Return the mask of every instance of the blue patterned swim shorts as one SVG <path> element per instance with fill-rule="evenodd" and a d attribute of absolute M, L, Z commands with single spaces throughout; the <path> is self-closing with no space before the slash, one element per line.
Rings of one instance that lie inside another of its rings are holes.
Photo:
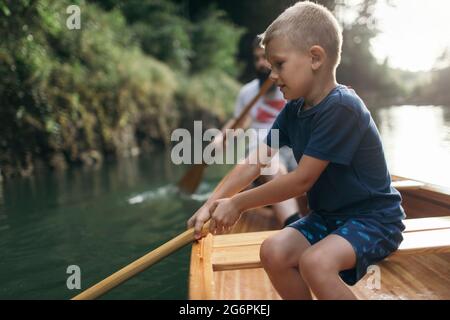
<path fill-rule="evenodd" d="M 379 262 L 397 250 L 403 239 L 402 232 L 405 228 L 401 221 L 393 223 L 382 223 L 373 218 L 336 217 L 326 216 L 313 212 L 303 218 L 298 220 L 287 226 L 297 230 L 313 245 L 331 234 L 339 235 L 348 241 L 352 246 L 356 254 L 356 264 L 355 268 L 340 272 L 340 276 L 343 281 L 349 285 L 355 285 L 366 273 L 368 267 Z"/>

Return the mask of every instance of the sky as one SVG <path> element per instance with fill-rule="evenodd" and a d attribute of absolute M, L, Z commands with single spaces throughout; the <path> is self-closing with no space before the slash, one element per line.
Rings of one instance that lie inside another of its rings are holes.
<path fill-rule="evenodd" d="M 432 69 L 437 58 L 442 55 L 445 48 L 450 48 L 450 0 L 393 0 L 394 7 L 389 6 L 382 0 L 378 3 L 375 14 L 379 21 L 379 27 L 381 32 L 372 42 L 372 53 L 382 62 L 387 56 L 389 59 L 389 63 L 391 67 L 414 71 L 420 71 Z"/>

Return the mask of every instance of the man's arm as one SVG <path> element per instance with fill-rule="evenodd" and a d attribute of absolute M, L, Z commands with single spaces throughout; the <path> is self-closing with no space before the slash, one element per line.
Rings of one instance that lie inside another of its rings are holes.
<path fill-rule="evenodd" d="M 294 171 L 279 177 L 256 188 L 237 194 L 231 198 L 225 199 L 217 200 L 212 204 L 211 209 L 212 213 L 210 230 L 213 232 L 218 231 L 220 232 L 230 228 L 239 218 L 242 213 L 248 210 L 276 203 L 301 195 L 312 187 L 330 162 L 304 155 L 301 159 L 298 166 Z"/>

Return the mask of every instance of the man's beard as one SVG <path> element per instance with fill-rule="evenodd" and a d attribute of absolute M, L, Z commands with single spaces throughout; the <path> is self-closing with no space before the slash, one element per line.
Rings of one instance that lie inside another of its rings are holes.
<path fill-rule="evenodd" d="M 267 79 L 268 79 L 271 72 L 270 69 L 266 68 L 261 68 L 256 70 L 256 76 L 259 81 L 259 86 L 260 88 Z"/>

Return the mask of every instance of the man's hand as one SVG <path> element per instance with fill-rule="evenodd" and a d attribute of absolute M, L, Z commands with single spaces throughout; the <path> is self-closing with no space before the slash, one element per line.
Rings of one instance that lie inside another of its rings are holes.
<path fill-rule="evenodd" d="M 209 210 L 211 217 L 211 221 L 209 229 L 212 234 L 221 233 L 229 231 L 235 224 L 239 219 L 242 213 L 236 205 L 235 201 L 231 198 L 223 198 L 215 201 L 211 206 Z"/>
<path fill-rule="evenodd" d="M 202 237 L 201 233 L 203 225 L 210 219 L 210 211 L 208 206 L 204 205 L 202 207 L 198 209 L 194 215 L 189 219 L 187 223 L 187 227 L 190 228 L 194 227 L 195 233 L 194 232 L 195 238 L 197 240 L 201 238 Z"/>

